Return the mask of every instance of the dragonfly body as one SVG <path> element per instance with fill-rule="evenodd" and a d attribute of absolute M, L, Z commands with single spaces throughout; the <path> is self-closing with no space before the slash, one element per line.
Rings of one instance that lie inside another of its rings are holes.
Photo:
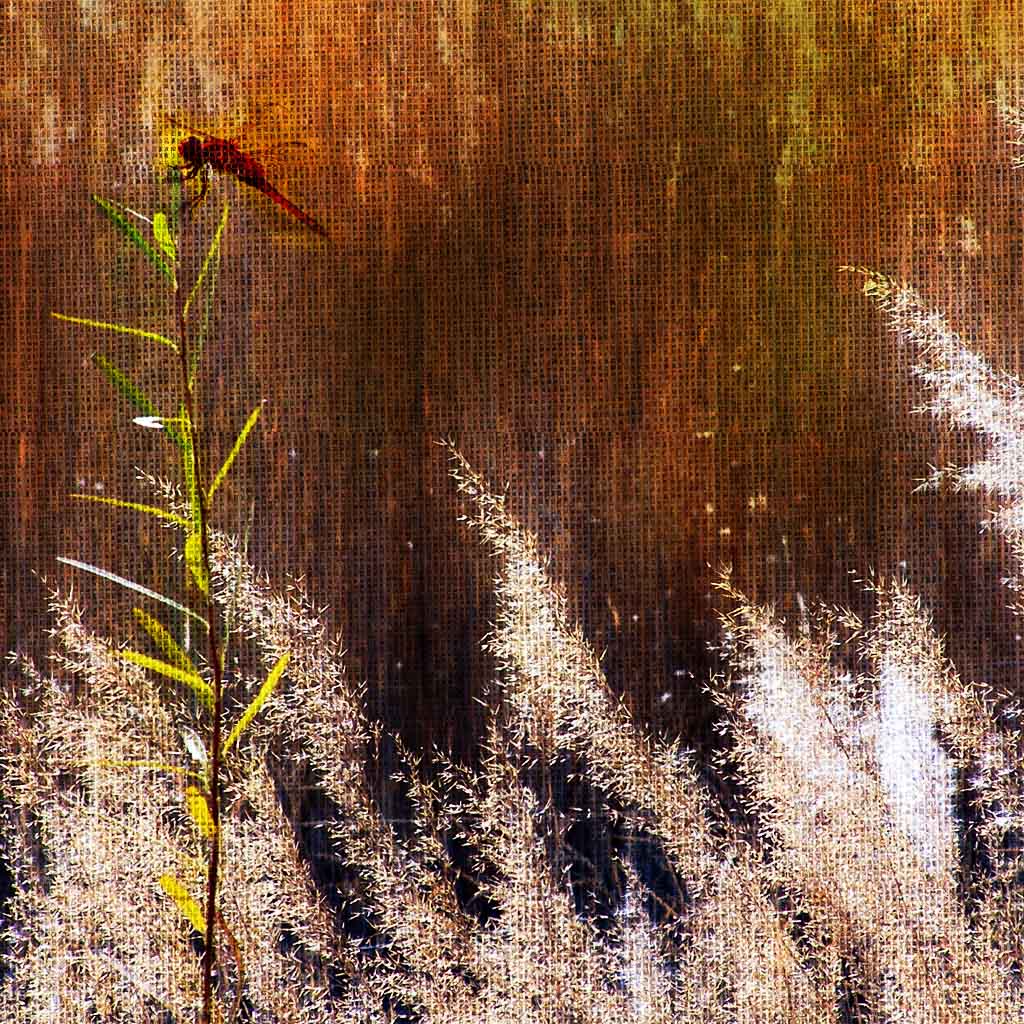
<path fill-rule="evenodd" d="M 321 236 L 327 237 L 327 232 L 316 220 L 285 197 L 269 182 L 262 164 L 255 158 L 241 150 L 234 141 L 207 135 L 202 139 L 193 134 L 180 141 L 178 152 L 184 163 L 185 180 L 196 178 L 207 168 L 229 175 L 264 194 L 288 213 Z M 197 203 L 205 196 L 208 186 L 207 179 L 204 175 Z"/>

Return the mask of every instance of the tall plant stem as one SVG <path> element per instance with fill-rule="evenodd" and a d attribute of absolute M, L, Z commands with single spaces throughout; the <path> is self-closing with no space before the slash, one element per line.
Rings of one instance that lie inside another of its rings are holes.
<path fill-rule="evenodd" d="M 204 947 L 201 965 L 202 973 L 202 999 L 201 1024 L 212 1024 L 213 992 L 213 977 L 216 965 L 216 909 L 220 862 L 220 778 L 222 763 L 222 734 L 223 682 L 216 607 L 209 584 L 210 566 L 207 494 L 203 482 L 203 462 L 191 375 L 188 325 L 185 313 L 186 293 L 182 290 L 180 280 L 175 280 L 175 299 L 183 399 L 189 435 L 195 495 L 198 506 L 203 572 L 207 581 L 206 594 L 206 614 L 208 625 L 208 655 L 212 673 L 213 707 L 208 803 L 212 823 L 207 876 Z M 189 218 L 187 214 L 181 218 L 183 233 L 187 228 Z"/>

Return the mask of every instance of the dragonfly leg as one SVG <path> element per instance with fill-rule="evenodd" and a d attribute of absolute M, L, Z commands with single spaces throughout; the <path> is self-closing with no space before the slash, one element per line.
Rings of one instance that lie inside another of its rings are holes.
<path fill-rule="evenodd" d="M 190 208 L 195 209 L 204 200 L 208 192 L 210 176 L 209 168 L 204 165 L 200 165 L 195 168 L 196 173 L 201 170 L 203 173 L 199 174 L 200 186 L 199 194 L 190 201 Z"/>
<path fill-rule="evenodd" d="M 173 165 L 173 169 L 180 171 L 185 171 L 182 175 L 182 180 L 190 180 L 195 178 L 200 169 L 204 165 L 191 163 L 179 165 Z"/>

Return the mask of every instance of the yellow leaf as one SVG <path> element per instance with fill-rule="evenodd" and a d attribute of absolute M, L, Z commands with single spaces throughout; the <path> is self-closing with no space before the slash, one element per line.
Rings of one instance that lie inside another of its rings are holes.
<path fill-rule="evenodd" d="M 209 578 L 203 556 L 203 549 L 201 533 L 191 533 L 187 540 L 185 547 L 185 557 L 186 563 L 199 590 L 205 596 L 209 596 Z"/>
<path fill-rule="evenodd" d="M 211 687 L 202 677 L 192 672 L 184 670 L 176 666 L 130 649 L 116 649 L 112 652 L 118 657 L 185 684 L 190 687 L 197 696 L 207 707 L 212 709 L 214 705 L 214 695 Z"/>
<path fill-rule="evenodd" d="M 199 274 L 184 306 L 183 315 L 186 319 L 192 304 L 203 284 L 211 273 L 211 268 L 217 266 L 219 259 L 219 251 L 221 239 L 227 224 L 230 207 L 226 204 L 212 241 L 204 260 Z"/>
<path fill-rule="evenodd" d="M 262 403 L 254 408 L 225 461 L 216 475 L 207 493 L 207 498 L 211 497 L 223 480 L 254 426 L 262 410 Z"/>
<path fill-rule="evenodd" d="M 226 754 L 255 716 L 274 690 L 285 670 L 290 659 L 290 653 L 286 652 L 277 662 L 259 691 L 232 730 L 223 746 L 222 751 Z"/>
<path fill-rule="evenodd" d="M 186 801 L 189 813 L 195 823 L 198 830 L 204 838 L 209 839 L 213 837 L 216 831 L 215 823 L 211 814 L 206 794 L 196 786 L 191 785 L 186 788 Z"/>
<path fill-rule="evenodd" d="M 140 608 L 134 606 L 131 613 L 158 647 L 168 662 L 194 678 L 199 676 L 198 670 L 185 652 L 160 622 Z"/>
<path fill-rule="evenodd" d="M 166 215 L 161 211 L 154 213 L 153 224 L 153 231 L 154 237 L 164 254 L 174 263 L 176 257 L 176 246 L 173 237 L 171 236 Z"/>
<path fill-rule="evenodd" d="M 129 509 L 158 517 L 183 526 L 187 526 L 189 522 L 182 517 L 157 507 L 113 498 L 99 496 L 90 494 L 73 493 L 69 496 L 74 499 L 92 501 L 117 507 Z"/>
<path fill-rule="evenodd" d="M 204 916 L 201 907 L 190 895 L 185 887 L 172 874 L 163 874 L 159 880 L 159 884 L 166 894 L 174 901 L 182 915 L 200 935 L 205 935 L 206 927 Z"/>
<path fill-rule="evenodd" d="M 177 343 L 161 334 L 114 323 L 70 316 L 55 312 L 51 312 L 51 316 L 62 321 L 140 337 L 155 341 L 170 347 L 176 352 L 178 351 Z"/>

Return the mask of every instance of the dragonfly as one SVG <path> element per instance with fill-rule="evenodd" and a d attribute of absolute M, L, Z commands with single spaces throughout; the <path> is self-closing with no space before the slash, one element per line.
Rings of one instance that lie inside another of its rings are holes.
<path fill-rule="evenodd" d="M 193 204 L 197 204 L 205 198 L 209 187 L 209 171 L 215 171 L 229 175 L 263 194 L 297 220 L 322 237 L 328 237 L 327 230 L 311 216 L 285 197 L 268 179 L 263 166 L 258 159 L 240 149 L 236 142 L 193 129 L 184 129 L 193 133 L 182 139 L 178 145 L 178 152 L 183 162 L 184 180 L 191 180 L 199 177 L 201 181 L 200 192 Z"/>

